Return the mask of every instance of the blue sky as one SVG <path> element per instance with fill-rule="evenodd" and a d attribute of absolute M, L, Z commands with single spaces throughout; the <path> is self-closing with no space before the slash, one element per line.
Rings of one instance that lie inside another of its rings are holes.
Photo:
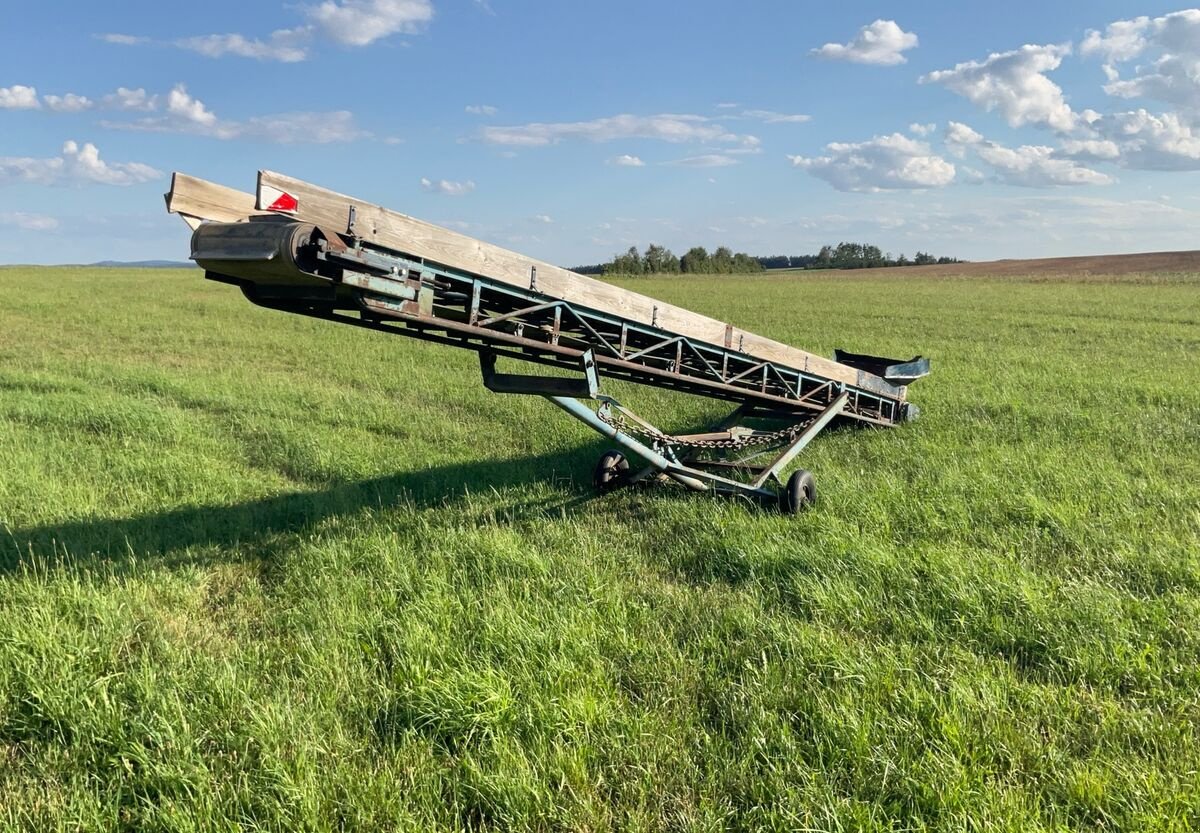
<path fill-rule="evenodd" d="M 1200 11 L 1173 4 L 1110 2 L 911 3 L 685 2 L 536 3 L 513 0 L 212 0 L 198 5 L 131 0 L 117 4 L 46 1 L 7 18 L 0 51 L 0 263 L 50 263 L 186 257 L 188 231 L 161 206 L 172 169 L 250 190 L 259 167 L 288 173 L 564 265 L 597 262 L 630 245 L 729 246 L 756 254 L 799 254 L 850 238 L 909 255 L 919 249 L 977 259 L 1200 248 Z"/>

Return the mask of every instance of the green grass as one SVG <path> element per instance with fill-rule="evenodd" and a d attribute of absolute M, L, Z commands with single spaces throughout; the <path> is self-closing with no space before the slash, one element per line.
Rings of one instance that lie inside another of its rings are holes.
<path fill-rule="evenodd" d="M 193 271 L 0 269 L 0 827 L 33 830 L 456 830 L 861 830 L 1195 830 L 1200 818 L 1200 278 L 1052 281 L 797 277 L 636 280 L 636 288 L 810 350 L 932 356 L 934 373 L 911 389 L 923 419 L 898 430 L 830 431 L 800 457 L 819 479 L 820 505 L 795 518 L 669 489 L 591 497 L 590 468 L 605 446 L 544 401 L 486 393 L 471 354 L 259 309 Z M 617 394 L 675 430 L 720 414 L 720 405 L 618 384 Z"/>

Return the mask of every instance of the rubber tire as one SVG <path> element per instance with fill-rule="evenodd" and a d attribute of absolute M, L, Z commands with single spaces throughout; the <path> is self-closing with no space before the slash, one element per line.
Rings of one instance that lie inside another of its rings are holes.
<path fill-rule="evenodd" d="M 630 466 L 626 456 L 618 450 L 608 450 L 600 457 L 593 472 L 593 485 L 598 493 L 603 494 L 613 491 L 625 484 Z"/>
<path fill-rule="evenodd" d="M 785 487 L 780 494 L 780 507 L 786 514 L 796 514 L 812 505 L 816 500 L 817 495 L 815 479 L 811 472 L 804 470 L 798 470 L 791 475 Z"/>

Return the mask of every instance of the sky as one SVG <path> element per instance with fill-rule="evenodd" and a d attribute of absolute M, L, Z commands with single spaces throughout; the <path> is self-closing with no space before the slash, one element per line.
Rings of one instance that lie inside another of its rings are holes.
<path fill-rule="evenodd" d="M 189 232 L 161 201 L 174 169 L 252 192 L 257 169 L 273 169 L 565 266 L 600 262 L 633 245 L 730 247 L 758 255 L 807 253 L 844 239 L 872 243 L 893 254 L 923 251 L 975 260 L 1200 248 L 1200 10 L 1169 3 L 1088 2 L 743 2 L 612 0 L 603 4 L 516 0 L 208 0 L 200 5 L 141 0 L 107 3 L 42 1 L 6 17 L 0 52 L 0 263 L 85 263 L 99 260 L 186 259 Z"/>

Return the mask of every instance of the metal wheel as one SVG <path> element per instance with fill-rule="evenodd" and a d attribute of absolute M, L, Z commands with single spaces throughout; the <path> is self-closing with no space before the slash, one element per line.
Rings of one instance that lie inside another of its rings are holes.
<path fill-rule="evenodd" d="M 602 494 L 612 491 L 624 485 L 629 475 L 629 462 L 623 453 L 615 450 L 608 450 L 599 459 L 593 473 L 593 483 L 597 491 Z"/>
<path fill-rule="evenodd" d="M 813 504 L 816 499 L 816 490 L 815 479 L 811 472 L 804 470 L 798 470 L 791 475 L 785 487 L 780 493 L 780 506 L 783 511 L 789 514 L 795 514 Z"/>

